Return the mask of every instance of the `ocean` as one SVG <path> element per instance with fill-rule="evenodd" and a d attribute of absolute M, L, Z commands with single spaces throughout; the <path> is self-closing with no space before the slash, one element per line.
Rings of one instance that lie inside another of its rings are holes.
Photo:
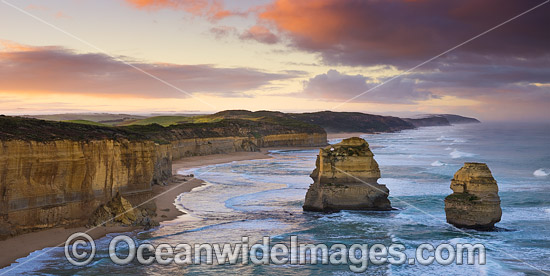
<path fill-rule="evenodd" d="M 550 124 L 521 124 L 483 123 L 438 127 L 428 127 L 392 133 L 362 135 L 370 145 L 380 166 L 382 177 L 378 183 L 386 184 L 390 191 L 390 199 L 396 210 L 384 212 L 362 211 L 344 211 L 330 214 L 303 212 L 301 207 L 308 187 L 313 181 L 308 177 L 314 167 L 318 150 L 279 150 L 270 152 L 272 159 L 242 161 L 203 167 L 179 173 L 185 174 L 192 173 L 209 183 L 177 198 L 177 205 L 188 214 L 158 228 L 130 235 L 138 241 L 157 244 L 241 242 L 241 237 L 248 236 L 251 241 L 258 241 L 264 236 L 270 236 L 272 243 L 288 243 L 290 236 L 298 236 L 300 243 L 386 244 L 397 243 L 405 245 L 407 256 L 414 256 L 414 248 L 423 243 L 439 244 L 444 243 L 481 243 L 487 248 L 487 265 L 419 265 L 369 265 L 363 275 L 543 275 L 550 272 Z M 301 265 L 297 264 L 267 265 L 140 265 L 134 262 L 123 266 L 112 264 L 107 251 L 108 243 L 115 233 L 96 241 L 98 253 L 92 263 L 83 267 L 72 266 L 65 260 L 63 248 L 46 248 L 19 260 L 25 264 L 8 272 L 14 275 L 162 275 L 166 274 L 207 275 L 355 275 L 347 265 Z M 452 192 L 449 187 L 452 176 L 464 163 L 472 161 L 487 163 L 498 183 L 503 215 L 496 231 L 486 232 L 471 230 L 461 231 L 445 222 L 444 198 Z M 0 269 L 0 274 L 16 266 Z M 335 138 L 331 143 L 340 142 Z"/>

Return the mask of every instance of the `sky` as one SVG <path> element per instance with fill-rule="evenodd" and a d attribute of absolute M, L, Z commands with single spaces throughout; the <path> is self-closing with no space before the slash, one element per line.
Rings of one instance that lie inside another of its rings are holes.
<path fill-rule="evenodd" d="M 209 113 L 228 109 L 273 110 L 288 112 L 305 112 L 326 110 L 349 111 L 402 116 L 431 113 L 454 113 L 490 121 L 547 121 L 550 115 L 550 2 L 542 0 L 315 0 L 114 0 L 110 1 L 76 0 L 1 0 L 0 8 L 0 114 L 12 115 L 81 112 L 105 112 L 143 114 L 154 113 Z"/>

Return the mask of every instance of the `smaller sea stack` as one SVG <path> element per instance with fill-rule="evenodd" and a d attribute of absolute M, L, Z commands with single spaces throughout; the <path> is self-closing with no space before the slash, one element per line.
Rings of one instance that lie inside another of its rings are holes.
<path fill-rule="evenodd" d="M 367 142 L 363 139 L 356 137 L 345 139 L 340 143 L 328 146 L 321 149 L 316 161 L 316 167 L 310 176 L 315 181 L 310 186 L 307 192 L 303 209 L 307 211 L 329 212 L 343 210 L 392 210 L 391 205 L 388 199 L 389 191 L 385 185 L 378 184 L 377 181 L 380 177 L 380 171 Z"/>
<path fill-rule="evenodd" d="M 446 197 L 445 202 L 445 209 L 447 222 L 461 228 L 465 228 L 481 230 L 490 230 L 494 228 L 494 224 L 501 220 L 502 212 L 500 205 L 500 199 L 498 193 L 498 186 L 491 172 L 486 164 L 469 162 L 456 172 L 451 182 L 451 188 L 454 193 Z"/>

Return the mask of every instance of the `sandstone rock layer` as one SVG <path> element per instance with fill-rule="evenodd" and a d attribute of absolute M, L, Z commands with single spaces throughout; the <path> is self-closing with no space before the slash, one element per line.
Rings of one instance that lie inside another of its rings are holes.
<path fill-rule="evenodd" d="M 152 141 L 133 141 L 122 139 L 84 140 L 80 141 L 72 140 L 37 141 L 27 140 L 0 140 L 0 239 L 27 232 L 61 226 L 81 226 L 88 222 L 92 213 L 101 205 L 110 201 L 118 192 L 136 206 L 150 198 L 152 185 L 165 183 L 172 175 L 172 161 L 190 156 L 194 156 L 243 151 L 258 151 L 259 147 L 280 146 L 311 146 L 326 145 L 326 133 L 295 133 L 267 135 L 262 137 L 222 137 L 177 139 L 165 144 L 159 144 Z"/>
<path fill-rule="evenodd" d="M 316 167 L 310 176 L 315 181 L 309 188 L 307 192 L 303 209 L 307 211 L 322 211 L 326 212 L 344 210 L 391 210 L 391 205 L 388 199 L 389 191 L 385 185 L 378 184 L 377 181 L 380 177 L 380 171 L 367 142 L 363 139 L 354 136 L 353 138 L 345 139 L 340 143 L 328 146 L 320 150 L 316 163 Z"/>
<path fill-rule="evenodd" d="M 498 186 L 487 165 L 483 163 L 465 163 L 463 167 L 456 172 L 451 182 L 451 187 L 453 194 L 449 195 L 445 200 L 445 211 L 448 222 L 458 227 L 483 230 L 488 230 L 493 228 L 495 223 L 501 221 L 502 211 L 500 205 L 500 199 L 498 195 Z"/>

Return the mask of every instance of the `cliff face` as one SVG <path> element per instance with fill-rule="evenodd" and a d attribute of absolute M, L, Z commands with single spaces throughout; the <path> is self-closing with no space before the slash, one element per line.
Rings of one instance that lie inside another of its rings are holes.
<path fill-rule="evenodd" d="M 388 199 L 389 191 L 385 185 L 378 184 L 377 181 L 380 177 L 380 171 L 367 142 L 360 138 L 355 137 L 344 140 L 337 144 L 328 146 L 320 150 L 316 163 L 316 169 L 312 172 L 311 176 L 314 182 L 309 188 L 307 192 L 303 209 L 307 211 L 327 211 L 350 210 L 391 210 L 391 205 Z"/>
<path fill-rule="evenodd" d="M 263 147 L 278 147 L 282 146 L 303 147 L 319 146 L 323 146 L 327 145 L 327 137 L 326 133 L 289 133 L 285 134 L 278 134 L 266 135 L 254 141 L 258 146 Z"/>
<path fill-rule="evenodd" d="M 109 202 L 118 191 L 135 206 L 150 197 L 151 185 L 164 183 L 172 174 L 172 160 L 192 156 L 243 151 L 258 151 L 260 146 L 317 146 L 326 144 L 326 133 L 307 132 L 301 133 L 295 128 L 267 124 L 223 122 L 219 124 L 164 128 L 160 126 L 146 126 L 135 129 L 101 127 L 0 116 L 0 238 L 25 232 L 64 225 L 84 225 L 97 206 Z M 163 140 L 161 144 L 152 141 Z"/>
<path fill-rule="evenodd" d="M 0 235 L 8 235 L 33 230 L 63 225 L 80 224 L 100 204 L 109 200 L 119 191 L 123 194 L 143 194 L 151 191 L 151 184 L 162 181 L 171 171 L 171 161 L 169 152 L 150 141 L 105 140 L 93 141 L 73 141 L 63 140 L 44 142 L 13 140 L 15 141 L 0 141 L 0 192 L 2 196 Z"/>
<path fill-rule="evenodd" d="M 181 139 L 170 143 L 173 159 L 178 159 L 191 156 L 197 156 L 228 153 L 246 151 L 250 152 L 259 151 L 261 147 L 289 147 L 302 146 L 306 147 L 317 146 L 322 146 L 327 144 L 327 139 L 326 134 L 314 133 L 310 134 L 304 133 L 295 133 L 293 134 L 281 134 L 267 135 L 259 138 L 249 137 L 225 137 L 203 138 Z"/>
<path fill-rule="evenodd" d="M 484 230 L 493 228 L 495 223 L 501 221 L 502 212 L 500 205 L 500 199 L 498 195 L 498 186 L 489 169 L 486 164 L 480 163 L 466 163 L 463 167 L 455 173 L 454 177 L 451 182 L 451 187 L 453 194 L 449 195 L 445 200 L 445 209 L 448 222 L 458 227 L 478 229 Z"/>

